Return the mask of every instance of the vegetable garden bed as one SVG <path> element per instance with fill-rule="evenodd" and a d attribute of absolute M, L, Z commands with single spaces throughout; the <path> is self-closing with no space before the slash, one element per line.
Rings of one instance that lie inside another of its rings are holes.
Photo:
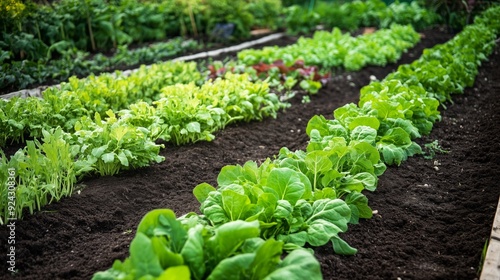
<path fill-rule="evenodd" d="M 500 147 L 494 136 L 500 132 L 497 124 L 500 87 L 497 70 L 500 66 L 499 47 L 484 64 L 473 88 L 467 90 L 463 96 L 454 96 L 455 103 L 442 112 L 443 120 L 435 125 L 431 135 L 421 140 L 421 144 L 438 140 L 443 149 L 450 151 L 430 160 L 414 156 L 399 167 L 390 167 L 380 179 L 376 192 L 367 194 L 370 206 L 379 213 L 372 218 L 351 226 L 341 237 L 359 250 L 355 256 L 335 256 L 330 244 L 316 249 L 315 255 L 321 262 L 324 279 L 455 279 L 472 279 L 476 276 L 483 246 L 488 237 L 499 193 L 497 188 Z M 198 211 L 199 204 L 192 194 L 193 187 L 202 182 L 214 183 L 221 167 L 230 164 L 241 164 L 250 159 L 261 161 L 276 154 L 281 147 L 286 146 L 292 150 L 305 148 L 308 138 L 304 131 L 308 120 L 315 114 L 330 116 L 334 109 L 350 102 L 357 102 L 360 88 L 368 83 L 371 75 L 381 79 L 394 69 L 395 65 L 385 67 L 369 67 L 359 72 L 345 73 L 336 77 L 317 95 L 311 97 L 311 103 L 302 103 L 298 97 L 292 100 L 293 106 L 280 114 L 277 119 L 232 126 L 219 133 L 213 142 L 204 142 L 178 147 L 169 146 L 161 152 L 168 160 L 141 170 L 125 172 L 119 175 L 85 180 L 80 193 L 44 208 L 44 210 L 16 223 L 16 267 L 19 271 L 18 279 L 89 279 L 94 272 L 107 269 L 115 258 L 124 259 L 128 254 L 128 246 L 134 235 L 137 224 L 144 214 L 155 208 L 170 208 L 180 215 L 192 211 Z M 404 56 L 400 63 L 408 63 L 419 57 L 422 49 L 447 40 L 450 36 L 436 29 L 424 33 L 425 37 L 419 45 Z M 0 240 L 7 240 L 8 229 L 0 228 Z M 7 244 L 2 242 L 2 251 L 7 252 Z"/>

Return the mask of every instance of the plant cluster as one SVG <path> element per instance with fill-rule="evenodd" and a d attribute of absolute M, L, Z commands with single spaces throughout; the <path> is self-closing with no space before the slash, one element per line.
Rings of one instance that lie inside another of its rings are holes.
<path fill-rule="evenodd" d="M 257 120 L 276 115 L 278 110 L 287 106 L 274 94 L 269 92 L 269 85 L 263 82 L 250 82 L 247 75 L 228 74 L 224 79 L 209 80 L 204 83 L 195 63 L 176 62 L 153 65 L 149 68 L 144 67 L 128 76 L 119 73 L 103 75 L 80 80 L 73 78 L 59 89 L 53 88 L 43 92 L 44 98 L 17 98 L 10 100 L 1 99 L 2 141 L 23 141 L 26 135 L 33 137 L 34 141 L 27 141 L 27 147 L 17 152 L 9 161 L 2 155 L 1 169 L 14 168 L 19 171 L 17 180 L 15 216 L 21 218 L 23 208 L 29 208 L 31 213 L 53 200 L 72 194 L 74 184 L 85 175 L 96 174 L 103 176 L 116 174 L 122 170 L 142 167 L 165 159 L 158 153 L 163 146 L 154 142 L 159 139 L 177 144 L 214 139 L 213 132 L 222 129 L 230 122 Z M 1 204 L 0 217 L 8 218 L 7 204 Z M 3 184 L 0 194 L 3 199 L 7 199 L 7 185 Z M 202 85 L 197 87 L 195 81 Z"/>
<path fill-rule="evenodd" d="M 414 30 L 411 26 L 403 26 L 395 24 L 387 29 L 383 29 L 371 34 L 354 37 L 347 33 L 342 33 L 339 28 L 334 28 L 332 32 L 320 31 L 315 32 L 313 38 L 307 38 L 301 37 L 296 44 L 293 44 L 286 47 L 265 47 L 261 50 L 253 50 L 255 49 L 244 50 L 238 53 L 238 59 L 247 65 L 254 65 L 260 62 L 271 63 L 281 58 L 286 66 L 291 66 L 298 60 L 303 60 L 306 65 L 313 65 L 328 69 L 335 67 L 343 67 L 349 70 L 358 70 L 362 68 L 366 65 L 373 65 L 384 66 L 388 63 L 397 61 L 403 52 L 414 45 L 420 40 L 420 36 Z"/>
<path fill-rule="evenodd" d="M 329 29 L 335 27 L 345 30 L 353 31 L 361 27 L 377 27 L 386 28 L 395 23 L 404 25 L 411 24 L 419 30 L 430 26 L 439 20 L 439 16 L 432 11 L 420 6 L 415 0 L 410 3 L 404 2 L 400 3 L 397 1 L 387 5 L 381 0 L 369 0 L 365 1 L 358 0 L 342 3 L 331 1 L 319 1 L 313 8 L 296 5 L 289 7 L 285 9 L 287 32 L 294 34 L 310 32 L 320 25 Z"/>
<path fill-rule="evenodd" d="M 217 24 L 230 24 L 235 26 L 230 38 L 240 39 L 249 37 L 252 26 L 266 27 L 275 30 L 280 24 L 281 4 L 280 0 L 224 1 L 175 0 L 157 2 L 155 1 L 145 2 L 137 0 L 121 0 L 108 3 L 96 0 L 68 0 L 58 1 L 48 5 L 39 5 L 27 1 L 26 5 L 15 0 L 3 1 L 1 5 L 0 27 L 3 31 L 0 40 L 0 88 L 11 88 L 22 89 L 37 83 L 65 81 L 71 75 L 82 76 L 136 64 L 151 62 L 197 48 L 198 44 L 193 41 L 182 42 L 178 39 L 165 43 L 160 42 L 149 48 L 142 48 L 129 52 L 128 45 L 162 40 L 188 34 L 206 37 L 217 36 L 213 32 Z M 100 54 L 93 56 L 89 55 L 88 51 L 93 52 L 115 53 L 111 58 Z"/>
<path fill-rule="evenodd" d="M 477 19 L 476 24 L 467 27 L 453 39 L 444 44 L 425 51 L 421 58 L 408 65 L 404 65 L 380 82 L 373 82 L 362 89 L 358 105 L 349 104 L 334 111 L 334 120 L 328 120 L 322 116 L 315 116 L 309 122 L 306 131 L 310 138 L 306 151 L 291 152 L 285 147 L 273 161 L 269 159 L 259 166 L 251 160 L 242 166 L 225 166 L 217 178 L 218 188 L 205 183 L 199 185 L 192 191 L 201 204 L 201 211 L 213 226 L 237 220 L 260 220 L 263 238 L 273 238 L 299 246 L 310 245 L 319 246 L 331 241 L 336 253 L 352 254 L 357 251 L 339 238 L 338 234 L 347 230 L 348 223 L 357 223 L 359 218 L 370 218 L 372 214 L 362 190 L 374 191 L 379 177 L 385 170 L 385 164 L 399 164 L 410 156 L 422 153 L 421 147 L 412 140 L 430 132 L 434 122 L 440 119 L 438 105 L 448 100 L 449 93 L 459 93 L 474 80 L 479 66 L 492 51 L 500 25 L 495 13 L 499 13 L 500 7 L 496 7 Z M 439 79 L 427 73 L 438 66 L 446 70 Z M 436 90 L 435 83 L 441 82 L 449 91 Z M 413 70 L 409 76 L 407 68 Z"/>
<path fill-rule="evenodd" d="M 251 160 L 242 165 L 231 165 L 223 167 L 217 179 L 218 187 L 203 183 L 194 188 L 193 193 L 201 204 L 200 209 L 203 215 L 188 214 L 184 217 L 196 217 L 198 227 L 208 226 L 215 227 L 214 232 L 221 228 L 225 229 L 236 222 L 260 224 L 260 237 L 271 242 L 282 241 L 286 250 L 300 249 L 305 243 L 316 247 L 332 241 L 335 252 L 343 254 L 353 254 L 357 252 L 337 235 L 347 230 L 348 223 L 357 223 L 360 218 L 370 218 L 372 214 L 362 190 L 375 191 L 378 177 L 385 171 L 385 164 L 399 164 L 409 156 L 420 152 L 420 147 L 411 140 L 430 131 L 433 123 L 439 119 L 438 105 L 448 99 L 446 95 L 437 98 L 436 89 L 424 68 L 434 68 L 438 62 L 448 69 L 448 76 L 459 79 L 451 81 L 457 94 L 474 78 L 478 66 L 492 51 L 498 31 L 495 27 L 496 20 L 485 13 L 478 23 L 468 27 L 453 39 L 446 43 L 427 50 L 422 57 L 413 63 L 400 68 L 416 68 L 411 77 L 398 76 L 399 70 L 379 82 L 374 82 L 362 89 L 359 105 L 349 104 L 334 111 L 335 120 L 328 120 L 322 116 L 315 116 L 309 121 L 306 131 L 311 138 L 306 150 L 292 152 L 283 147 L 275 160 L 268 159 L 259 166 Z M 122 263 L 118 260 L 110 270 L 94 274 L 96 279 L 121 279 L 128 275 L 134 280 L 134 269 L 140 269 L 140 264 L 131 261 L 139 254 L 131 247 L 131 257 Z M 235 276 L 239 279 L 254 279 L 246 274 L 248 266 L 233 263 L 235 269 L 217 276 L 222 279 Z M 164 255 L 163 248 L 172 248 L 172 243 L 165 243 L 146 259 L 154 260 Z M 203 264 L 212 266 L 210 260 L 205 259 L 193 268 L 188 260 L 189 271 L 194 273 Z M 168 265 L 163 265 L 152 278 L 160 277 L 161 273 L 169 273 Z M 134 243 L 143 238 L 144 227 L 141 222 Z M 173 228 L 167 218 L 162 221 L 167 230 L 155 230 L 160 234 Z M 466 65 L 474 69 L 450 67 L 455 63 Z M 186 276 L 192 279 L 206 279 L 198 274 Z M 205 258 L 206 254 L 199 252 L 196 257 Z M 231 258 L 240 258 L 237 251 Z M 152 247 L 145 242 L 143 248 Z"/>
<path fill-rule="evenodd" d="M 42 99 L 34 97 L 24 98 L 16 97 L 10 100 L 0 99 L 0 144 L 4 145 L 7 141 L 16 142 L 23 141 L 25 136 L 34 137 L 40 137 L 43 129 L 48 129 L 60 126 L 67 132 L 74 131 L 75 122 L 84 116 L 93 117 L 96 112 L 104 116 L 109 109 L 116 111 L 124 109 L 141 100 L 151 102 L 158 99 L 163 87 L 180 83 L 188 83 L 192 82 L 203 83 L 203 77 L 196 67 L 195 63 L 174 62 L 176 63 L 167 63 L 155 64 L 148 67 L 142 66 L 141 68 L 129 75 L 125 75 L 121 72 L 96 76 L 92 75 L 84 79 L 70 78 L 69 83 L 63 83 L 58 87 L 52 87 L 44 91 Z"/>
<path fill-rule="evenodd" d="M 116 51 L 112 56 L 107 56 L 100 53 L 95 55 L 73 48 L 66 49 L 67 45 L 60 43 L 59 48 L 61 53 L 60 57 L 56 59 L 51 59 L 50 51 L 46 57 L 35 60 L 12 61 L 8 62 L 11 52 L 7 51 L 0 51 L 0 89 L 11 88 L 24 89 L 31 85 L 49 82 L 58 82 L 67 81 L 69 77 L 76 75 L 80 77 L 109 71 L 118 68 L 130 67 L 136 65 L 153 62 L 171 57 L 184 52 L 198 49 L 200 46 L 195 40 L 184 40 L 180 38 L 176 38 L 167 42 L 161 42 L 152 44 L 148 46 L 129 50 L 127 45 L 119 46 Z"/>
<path fill-rule="evenodd" d="M 299 86 L 310 94 L 314 94 L 331 79 L 331 73 L 320 69 L 316 66 L 306 66 L 303 60 L 297 60 L 293 65 L 289 66 L 285 65 L 282 60 L 277 60 L 270 64 L 267 64 L 263 62 L 248 67 L 235 61 L 231 61 L 225 64 L 218 62 L 208 65 L 209 75 L 210 78 L 220 77 L 224 76 L 227 72 L 238 73 L 247 73 L 254 80 L 260 79 L 268 81 L 272 87 L 275 87 L 279 90 L 283 88 L 290 90 L 300 81 Z"/>
<path fill-rule="evenodd" d="M 261 229 L 258 222 L 235 221 L 216 227 L 208 225 L 197 215 L 193 213 L 176 219 L 174 212 L 168 209 L 162 209 L 152 211 L 145 215 L 138 227 L 137 232 L 130 246 L 130 256 L 124 261 L 116 260 L 111 269 L 94 274 L 92 280 L 123 279 L 177 279 L 181 280 L 198 279 L 216 280 L 223 279 L 258 279 L 269 280 L 286 278 L 292 280 L 310 279 L 317 280 L 322 278 L 319 262 L 314 257 L 311 253 L 305 250 L 295 250 L 282 259 L 284 248 L 283 242 L 271 239 L 265 240 L 259 237 Z"/>

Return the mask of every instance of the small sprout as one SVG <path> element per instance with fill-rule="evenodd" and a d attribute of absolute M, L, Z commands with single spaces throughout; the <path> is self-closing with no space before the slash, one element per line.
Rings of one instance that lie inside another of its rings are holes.
<path fill-rule="evenodd" d="M 302 101 L 300 102 L 304 103 L 302 104 L 309 103 L 311 102 L 310 97 L 311 96 L 305 95 L 302 97 Z"/>
<path fill-rule="evenodd" d="M 433 142 L 428 143 L 424 145 L 424 158 L 427 159 L 433 159 L 436 155 L 437 153 L 444 154 L 448 153 L 449 151 L 443 149 L 439 144 L 438 140 L 434 140 Z M 435 163 L 437 162 L 436 160 Z"/>

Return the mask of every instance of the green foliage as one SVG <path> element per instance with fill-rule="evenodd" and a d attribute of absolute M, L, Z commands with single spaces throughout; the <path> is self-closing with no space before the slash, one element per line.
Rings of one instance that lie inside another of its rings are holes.
<path fill-rule="evenodd" d="M 206 183 L 198 185 L 193 192 L 201 204 L 201 210 L 212 224 L 219 225 L 238 220 L 254 221 L 258 220 L 262 229 L 261 236 L 266 239 L 274 238 L 303 247 L 306 243 L 316 246 L 321 246 L 334 239 L 338 239 L 338 233 L 347 231 L 347 224 L 351 219 L 351 207 L 342 200 L 337 198 L 331 187 L 320 191 L 316 192 L 312 177 L 319 178 L 318 172 L 326 172 L 331 165 L 327 158 L 310 153 L 303 159 L 297 159 L 283 150 L 282 157 L 272 162 L 268 160 L 258 167 L 255 162 L 249 161 L 244 166 L 230 165 L 223 168 L 218 177 L 218 190 Z M 349 253 L 338 247 L 334 247 L 337 253 L 342 254 Z M 329 191 L 331 195 L 322 195 Z"/>
<path fill-rule="evenodd" d="M 319 263 L 310 253 L 304 250 L 296 250 L 292 252 L 282 260 L 283 242 L 271 239 L 263 240 L 259 238 L 260 227 L 258 222 L 233 221 L 217 227 L 206 225 L 204 220 L 195 214 L 191 214 L 176 219 L 175 215 L 170 209 L 158 209 L 150 212 L 144 216 L 139 226 L 135 237 L 130 246 L 130 256 L 123 262 L 116 260 L 112 267 L 106 271 L 95 273 L 92 279 L 96 280 L 111 279 L 218 279 L 284 279 L 322 279 Z"/>
<path fill-rule="evenodd" d="M 269 159 L 259 166 L 251 160 L 242 166 L 225 166 L 218 176 L 218 189 L 206 183 L 198 185 L 193 192 L 201 204 L 200 210 L 214 226 L 237 220 L 253 221 L 258 220 L 263 230 L 260 235 L 264 238 L 277 238 L 295 246 L 303 246 L 307 243 L 313 246 L 319 246 L 331 241 L 337 253 L 352 254 L 357 252 L 337 235 L 347 229 L 347 223 L 358 223 L 360 218 L 370 218 L 372 214 L 367 198 L 361 192 L 365 190 L 375 191 L 378 177 L 385 171 L 385 164 L 399 164 L 411 156 L 422 153 L 421 147 L 412 140 L 430 132 L 434 122 L 440 119 L 438 108 L 440 103 L 426 85 L 435 81 L 436 77 L 423 77 L 415 82 L 415 76 L 399 80 L 399 71 L 380 82 L 374 82 L 361 90 L 359 106 L 351 103 L 334 111 L 335 120 L 328 120 L 322 116 L 315 116 L 309 121 L 306 131 L 310 137 L 306 151 L 291 152 L 286 148 L 282 148 L 278 157 L 273 162 Z M 493 31 L 481 24 L 467 28 L 454 39 L 445 44 L 426 51 L 416 64 L 425 69 L 441 65 L 444 69 L 455 63 L 472 67 L 454 68 L 448 78 L 455 94 L 473 81 L 478 65 L 489 54 L 494 37 Z M 413 64 L 399 69 L 411 68 Z"/>
<path fill-rule="evenodd" d="M 156 144 L 148 137 L 151 133 L 147 128 L 134 126 L 121 119 L 117 119 L 112 110 L 106 112 L 107 116 L 106 120 L 102 120 L 99 113 L 95 113 L 95 121 L 85 116 L 75 124 L 75 132 L 71 136 L 73 143 L 79 143 L 78 150 L 79 158 L 91 163 L 93 168 L 102 176 L 110 175 L 114 175 L 124 169 L 137 168 L 147 166 L 152 162 L 160 162 L 164 160 L 164 157 L 158 155 L 160 148 L 165 146 Z"/>
<path fill-rule="evenodd" d="M 235 121 L 242 121 L 259 120 L 269 116 L 276 117 L 277 111 L 285 106 L 274 93 L 270 93 L 268 84 L 260 81 L 250 82 L 247 75 L 240 75 L 228 73 L 224 79 L 219 78 L 212 82 L 208 82 L 199 87 L 193 84 L 177 84 L 163 88 L 161 98 L 153 103 L 156 108 L 157 115 L 163 122 L 163 132 L 159 137 L 165 140 L 173 142 L 177 145 L 200 140 L 210 140 L 214 138 L 213 132 L 223 129 L 228 124 Z"/>
<path fill-rule="evenodd" d="M 25 135 L 40 137 L 42 129 L 54 128 L 58 126 L 63 127 L 66 132 L 72 132 L 75 124 L 82 116 L 93 117 L 96 112 L 104 116 L 108 110 L 118 111 L 124 109 L 141 100 L 148 102 L 159 99 L 163 87 L 180 83 L 187 83 L 191 82 L 202 83 L 203 79 L 201 74 L 197 69 L 195 63 L 170 62 L 166 63 L 156 64 L 147 67 L 143 67 L 129 75 L 119 72 L 97 76 L 90 76 L 84 79 L 71 78 L 68 83 L 61 84 L 60 88 L 54 87 L 48 89 L 42 93 L 43 99 L 33 97 L 25 98 L 16 98 L 9 100 L 0 99 L 0 145 L 9 140 L 18 142 L 23 140 Z"/>
<path fill-rule="evenodd" d="M 72 75 L 81 76 L 87 76 L 92 73 L 96 74 L 102 72 L 121 67 L 126 67 L 146 63 L 150 63 L 176 55 L 187 51 L 196 49 L 200 46 L 193 40 L 184 40 L 177 38 L 166 42 L 159 42 L 145 47 L 129 50 L 127 46 L 119 46 L 117 50 L 113 56 L 109 57 L 99 54 L 92 56 L 85 52 L 80 51 L 75 48 L 70 48 L 58 50 L 61 55 L 59 59 L 52 59 L 52 49 L 55 45 L 49 50 L 43 45 L 36 47 L 33 42 L 30 42 L 32 48 L 44 48 L 43 56 L 32 60 L 16 61 L 11 61 L 11 63 L 1 63 L 1 69 L 0 80 L 3 87 L 14 87 L 19 89 L 23 89 L 35 83 L 43 83 L 49 80 L 56 82 L 65 81 Z M 19 41 L 6 41 L 7 44 L 14 44 L 19 48 Z M 36 51 L 32 52 L 27 52 L 28 56 L 38 55 Z M 5 53 L 10 55 L 16 49 L 9 47 L 10 51 Z"/>
<path fill-rule="evenodd" d="M 273 30 L 277 29 L 282 24 L 280 19 L 282 14 L 282 5 L 281 0 L 248 0 L 248 11 L 254 18 L 252 25 L 253 27 L 266 28 Z"/>
<path fill-rule="evenodd" d="M 431 10 L 421 7 L 415 0 L 410 4 L 405 2 L 401 3 L 396 1 L 387 6 L 382 0 L 369 0 L 363 1 L 358 0 L 341 2 L 333 1 L 319 1 L 312 10 L 308 7 L 295 5 L 285 9 L 287 31 L 293 34 L 304 33 L 308 33 L 315 29 L 316 26 L 321 25 L 329 29 L 336 27 L 343 30 L 353 31 L 361 27 L 375 27 L 386 28 L 395 23 L 403 25 L 412 25 L 415 29 L 420 30 L 433 24 L 439 20 L 439 16 Z"/>
<path fill-rule="evenodd" d="M 249 12 L 249 7 L 245 4 L 245 0 L 207 0 L 206 3 L 207 8 L 206 11 L 205 25 L 206 29 L 206 34 L 211 34 L 217 23 L 231 23 L 235 25 L 234 32 L 231 37 L 238 38 L 248 38 L 250 35 L 250 29 L 254 19 L 253 15 Z"/>
<path fill-rule="evenodd" d="M 437 140 L 432 141 L 432 142 L 424 144 L 424 148 L 425 152 L 424 158 L 428 159 L 432 159 L 435 158 L 436 154 L 440 153 L 441 154 L 445 154 L 449 152 L 448 150 L 444 150 L 439 144 L 439 141 Z"/>
<path fill-rule="evenodd" d="M 67 139 L 68 135 L 59 128 L 51 131 L 43 131 L 43 137 L 41 140 L 27 141 L 27 145 L 24 149 L 20 150 L 8 160 L 6 156 L 1 152 L 0 168 L 1 172 L 0 179 L 0 198 L 2 202 L 0 209 L 0 221 L 7 221 L 7 218 L 22 218 L 24 209 L 28 207 L 30 214 L 53 201 L 59 201 L 62 197 L 69 196 L 73 191 L 77 179 L 93 169 L 90 163 L 78 157 L 77 146 L 73 145 Z M 9 168 L 13 170 L 15 174 L 15 190 L 13 194 L 9 192 L 7 182 L 8 178 L 6 175 Z M 8 204 L 7 201 L 14 202 Z"/>
<path fill-rule="evenodd" d="M 16 98 L 9 100 L 0 99 L 0 124 L 2 128 L 2 141 L 15 140 L 23 141 L 23 137 L 28 134 L 36 139 L 33 143 L 29 140 L 26 152 L 19 151 L 10 161 L 2 157 L 2 168 L 13 165 L 19 172 L 19 189 L 24 193 L 17 196 L 19 200 L 16 215 L 20 216 L 24 208 L 29 208 L 31 212 L 52 201 L 72 193 L 76 178 L 95 173 L 103 176 L 116 174 L 123 170 L 147 166 L 152 162 L 159 162 L 165 159 L 158 153 L 163 146 L 155 143 L 158 138 L 178 144 L 213 139 L 213 132 L 222 129 L 231 122 L 257 120 L 276 115 L 278 110 L 285 106 L 264 82 L 250 82 L 247 75 L 228 74 L 223 78 L 205 82 L 200 88 L 194 82 L 184 85 L 188 80 L 201 82 L 201 76 L 194 63 L 167 63 L 143 68 L 127 77 L 121 74 L 94 76 L 81 80 L 74 78 L 67 84 L 63 84 L 60 89 L 52 89 L 44 92 L 44 98 Z M 56 143 L 60 153 L 68 152 L 58 157 L 50 157 L 54 152 L 45 149 L 48 144 L 36 144 L 41 136 L 46 143 Z M 8 197 L 5 183 L 0 196 Z M 15 165 L 20 161 L 28 161 L 26 167 Z M 57 180 L 50 177 L 42 177 L 43 170 L 47 170 L 47 176 L 56 176 Z M 49 188 L 40 190 L 41 186 Z M 66 169 L 78 170 L 73 172 Z"/>
<path fill-rule="evenodd" d="M 416 44 L 420 38 L 418 34 L 409 26 L 392 25 L 389 29 L 380 30 L 375 33 L 354 37 L 347 33 L 342 34 L 337 27 L 332 32 L 320 31 L 315 32 L 313 38 L 307 38 L 301 37 L 296 44 L 290 45 L 286 47 L 265 47 L 261 50 L 248 49 L 238 53 L 238 59 L 247 65 L 254 65 L 260 62 L 271 63 L 281 58 L 286 65 L 290 66 L 298 60 L 303 60 L 306 65 L 314 65 L 329 69 L 333 67 L 338 67 L 342 66 L 348 70 L 358 70 L 367 65 L 376 65 L 383 66 L 390 62 L 396 62 L 400 57 L 402 52 Z"/>

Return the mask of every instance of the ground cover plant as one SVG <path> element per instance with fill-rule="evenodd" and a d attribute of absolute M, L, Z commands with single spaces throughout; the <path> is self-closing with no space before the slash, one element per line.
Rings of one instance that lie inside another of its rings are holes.
<path fill-rule="evenodd" d="M 127 45 L 118 47 L 115 53 L 111 56 L 106 56 L 100 53 L 93 56 L 89 53 L 72 48 L 63 45 L 59 47 L 61 54 L 60 59 L 51 59 L 51 51 L 48 51 L 47 56 L 36 61 L 8 61 L 10 54 L 4 53 L 0 60 L 2 73 L 0 79 L 3 88 L 9 88 L 24 89 L 35 84 L 44 84 L 48 82 L 53 83 L 67 81 L 70 77 L 75 76 L 82 77 L 103 72 L 108 72 L 114 69 L 121 69 L 136 65 L 145 64 L 164 59 L 187 52 L 196 50 L 201 47 L 196 41 L 178 38 L 165 42 L 155 43 L 147 46 L 129 50 Z"/>

